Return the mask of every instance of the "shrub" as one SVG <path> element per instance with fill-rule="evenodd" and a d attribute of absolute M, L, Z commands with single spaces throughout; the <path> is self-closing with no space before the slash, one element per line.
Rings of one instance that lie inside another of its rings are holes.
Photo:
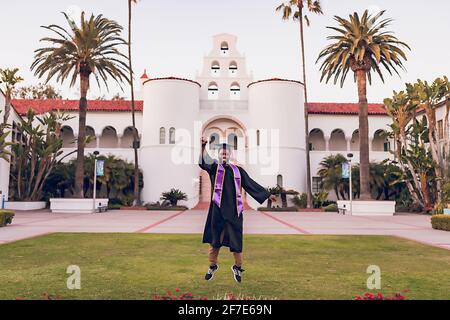
<path fill-rule="evenodd" d="M 307 194 L 305 193 L 300 194 L 302 195 L 297 195 L 293 197 L 292 201 L 297 207 L 302 208 L 306 208 L 307 206 Z"/>
<path fill-rule="evenodd" d="M 324 211 L 327 212 L 338 212 L 338 209 L 337 204 L 336 204 L 332 203 L 334 204 L 330 204 L 322 209 L 326 210 Z"/>
<path fill-rule="evenodd" d="M 325 204 L 327 201 L 327 200 L 329 193 L 324 191 L 322 191 L 315 194 L 314 193 L 313 205 L 314 203 L 314 208 L 322 208 Z"/>
<path fill-rule="evenodd" d="M 438 214 L 437 215 L 433 215 L 431 218 L 431 223 L 433 228 L 439 230 L 450 231 L 450 215 Z"/>
<path fill-rule="evenodd" d="M 259 211 L 280 212 L 296 212 L 298 211 L 298 207 L 275 207 L 271 208 L 263 207 L 259 207 L 258 210 Z"/>
<path fill-rule="evenodd" d="M 164 192 L 162 195 L 161 200 L 165 200 L 170 202 L 172 206 L 177 206 L 178 201 L 183 200 L 187 200 L 187 195 L 178 189 L 173 188 L 168 192 Z"/>
<path fill-rule="evenodd" d="M 11 224 L 15 214 L 14 213 L 13 211 L 4 210 L 0 210 L 0 227 L 3 227 L 8 225 Z"/>
<path fill-rule="evenodd" d="M 183 211 L 188 210 L 188 207 L 184 206 L 177 205 L 175 206 L 170 205 L 170 203 L 165 201 L 161 204 L 160 202 L 152 203 L 145 204 L 144 206 L 147 210 L 154 211 Z"/>

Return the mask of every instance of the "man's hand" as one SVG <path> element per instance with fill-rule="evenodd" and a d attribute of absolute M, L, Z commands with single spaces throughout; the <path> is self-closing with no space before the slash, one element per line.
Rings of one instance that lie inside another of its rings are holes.
<path fill-rule="evenodd" d="M 201 139 L 201 143 L 202 147 L 205 147 L 208 142 L 206 138 L 202 137 Z"/>
<path fill-rule="evenodd" d="M 277 197 L 274 195 L 270 195 L 270 197 L 268 199 L 273 202 L 276 202 L 277 201 Z"/>

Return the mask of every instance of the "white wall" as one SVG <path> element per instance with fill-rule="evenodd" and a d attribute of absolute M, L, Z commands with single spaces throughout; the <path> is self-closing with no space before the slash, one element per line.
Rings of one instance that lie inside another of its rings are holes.
<path fill-rule="evenodd" d="M 273 163 L 269 166 L 264 164 L 263 157 L 258 158 L 259 165 L 251 165 L 248 170 L 257 182 L 266 187 L 275 187 L 278 175 L 283 175 L 283 187 L 301 192 L 305 191 L 306 179 L 306 148 L 304 134 L 304 101 L 302 85 L 298 83 L 283 81 L 270 81 L 253 84 L 249 89 L 249 122 L 252 129 L 261 131 L 261 143 L 259 147 L 250 142 L 248 150 L 250 154 L 259 152 L 259 156 L 267 154 Z M 261 206 L 254 201 L 249 201 L 249 205 L 253 207 Z M 263 132 L 271 138 L 265 139 Z M 268 141 L 265 148 L 264 141 Z M 249 141 L 254 140 L 254 135 Z M 266 170 L 270 167 L 273 169 Z"/>
<path fill-rule="evenodd" d="M 0 196 L 0 208 L 1 206 L 2 196 L 5 195 L 5 201 L 8 200 L 9 194 L 9 184 L 10 166 L 10 162 L 0 159 L 0 190 L 2 194 Z M 8 124 L 12 126 L 13 122 L 17 122 L 20 121 L 20 116 L 16 113 L 14 108 L 11 107 L 10 116 L 8 120 Z M 2 111 L 0 114 L 0 121 L 3 122 L 4 111 L 5 103 L 5 98 L 2 92 L 0 90 L 0 110 Z M 11 132 L 7 138 L 7 142 L 11 142 L 12 137 Z"/>
<path fill-rule="evenodd" d="M 199 111 L 199 96 L 200 88 L 196 83 L 180 80 L 154 80 L 146 83 L 144 87 L 144 109 L 143 120 L 145 124 L 142 133 L 141 156 L 141 164 L 144 176 L 145 185 L 142 194 L 143 202 L 154 202 L 160 200 L 161 193 L 174 188 L 179 189 L 187 194 L 189 201 L 180 203 L 192 207 L 199 201 L 198 182 L 199 168 L 193 160 L 198 158 L 194 153 L 192 137 Z M 176 129 L 176 145 L 168 144 L 169 131 L 172 127 Z M 166 144 L 160 144 L 160 127 L 166 128 Z M 183 140 L 183 132 L 188 134 L 187 140 Z M 179 161 L 184 157 L 185 161 Z"/>

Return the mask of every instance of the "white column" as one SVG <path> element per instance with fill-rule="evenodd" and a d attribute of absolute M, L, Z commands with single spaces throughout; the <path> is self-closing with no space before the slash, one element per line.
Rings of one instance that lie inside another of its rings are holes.
<path fill-rule="evenodd" d="M 121 148 L 122 142 L 123 134 L 119 134 L 117 135 L 118 141 L 117 148 Z"/>
<path fill-rule="evenodd" d="M 325 142 L 325 151 L 329 151 L 329 144 L 331 137 L 329 136 L 324 136 Z"/>
<path fill-rule="evenodd" d="M 351 150 L 351 143 L 352 137 L 346 137 L 347 147 L 347 151 L 350 152 Z"/>
<path fill-rule="evenodd" d="M 100 139 L 101 135 L 96 135 L 96 148 L 100 148 Z"/>

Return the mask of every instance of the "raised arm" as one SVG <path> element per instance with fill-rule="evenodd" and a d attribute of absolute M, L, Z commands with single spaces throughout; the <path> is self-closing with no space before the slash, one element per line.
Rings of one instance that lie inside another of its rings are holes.
<path fill-rule="evenodd" d="M 201 168 L 209 173 L 211 173 L 213 164 L 214 164 L 214 160 L 210 157 L 206 149 L 207 140 L 206 139 L 202 137 L 201 142 L 202 147 L 201 148 L 201 153 L 199 159 L 199 164 L 200 168 Z"/>
<path fill-rule="evenodd" d="M 270 198 L 273 200 L 272 196 L 267 190 L 252 179 L 250 177 L 244 169 L 240 168 L 239 169 L 241 173 L 242 185 L 242 186 L 247 193 L 249 194 L 257 201 L 261 204 L 263 204 L 266 200 Z"/>

